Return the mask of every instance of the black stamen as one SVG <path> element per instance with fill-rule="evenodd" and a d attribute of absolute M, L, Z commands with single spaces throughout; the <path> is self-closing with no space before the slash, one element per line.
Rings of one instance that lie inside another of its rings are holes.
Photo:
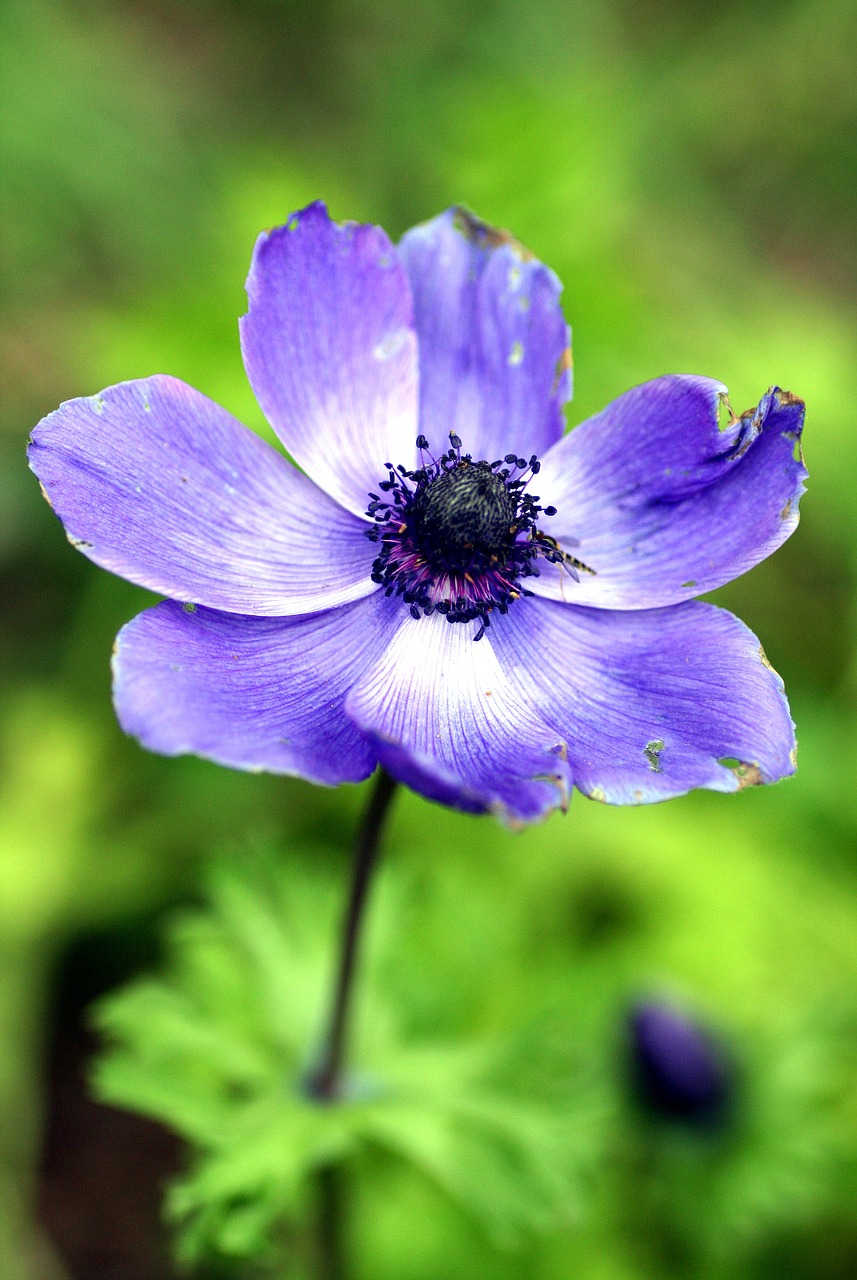
<path fill-rule="evenodd" d="M 430 482 L 415 497 L 411 506 L 411 525 L 417 544 L 431 560 L 445 559 L 453 568 L 460 559 L 462 568 L 473 556 L 461 554 L 476 551 L 488 554 L 499 552 L 507 541 L 509 529 L 515 515 L 515 504 L 505 485 L 484 463 L 462 465 L 446 471 Z"/>
<path fill-rule="evenodd" d="M 414 619 L 437 613 L 451 623 L 475 621 L 474 641 L 481 639 L 491 623 L 491 612 L 504 616 L 513 602 L 533 594 L 522 585 L 522 579 L 539 576 L 539 563 L 545 560 L 562 568 L 577 580 L 579 571 L 592 573 L 586 565 L 570 556 L 537 526 L 540 516 L 557 514 L 554 507 L 542 508 L 538 497 L 526 488 L 541 466 L 535 454 L 528 460 L 511 453 L 493 462 L 474 460 L 470 454 L 462 454 L 462 440 L 455 431 L 449 431 L 450 448 L 436 459 L 429 451 L 429 439 L 422 433 L 415 439 L 424 465 L 413 471 L 386 463 L 387 477 L 370 496 L 366 514 L 375 522 L 366 535 L 379 546 L 370 576 L 387 597 L 400 597 Z"/>

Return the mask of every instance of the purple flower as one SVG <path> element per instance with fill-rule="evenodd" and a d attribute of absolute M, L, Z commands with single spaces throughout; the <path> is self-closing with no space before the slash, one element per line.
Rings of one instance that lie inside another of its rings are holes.
<path fill-rule="evenodd" d="M 655 1116 L 695 1125 L 714 1125 L 726 1118 L 733 1092 L 732 1075 L 721 1046 L 691 1019 L 667 1005 L 651 1001 L 638 1004 L 631 1012 L 629 1020 L 629 1045 L 632 1086 L 639 1101 Z"/>
<path fill-rule="evenodd" d="M 794 530 L 805 471 L 797 455 L 804 405 L 773 388 L 756 409 L 719 427 L 725 387 L 703 377 L 668 376 L 634 389 L 564 436 L 571 361 L 557 277 L 507 236 L 454 209 L 410 231 L 396 248 L 378 227 L 333 223 L 319 202 L 258 239 L 248 281 L 249 308 L 240 328 L 245 367 L 259 403 L 297 467 L 200 393 L 166 375 L 130 382 L 61 406 L 34 429 L 29 460 L 73 544 L 100 565 L 169 597 L 122 628 L 116 645 L 114 697 L 120 724 L 152 751 L 197 754 L 233 767 L 295 774 L 326 785 L 364 780 L 379 764 L 425 796 L 472 812 L 493 810 L 512 822 L 533 820 L 566 803 L 571 787 L 610 803 L 654 802 L 699 787 L 725 791 L 778 779 L 794 770 L 794 736 L 783 687 L 752 633 L 729 613 L 689 598 L 727 582 L 767 556 Z"/>

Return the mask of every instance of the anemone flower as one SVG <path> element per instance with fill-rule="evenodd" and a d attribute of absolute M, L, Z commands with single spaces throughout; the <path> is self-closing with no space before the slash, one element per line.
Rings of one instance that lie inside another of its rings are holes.
<path fill-rule="evenodd" d="M 168 597 L 131 621 L 118 635 L 114 663 L 114 700 L 120 724 L 148 749 L 168 755 L 192 753 L 231 767 L 296 775 L 326 785 L 362 781 L 378 767 L 435 801 L 524 823 L 566 804 L 572 787 L 611 804 L 655 802 L 699 787 L 725 791 L 779 779 L 794 770 L 794 734 L 782 685 L 754 635 L 730 613 L 691 597 L 722 585 L 764 559 L 795 529 L 805 474 L 798 447 L 804 405 L 776 387 L 740 418 L 731 413 L 722 384 L 700 376 L 665 376 L 631 390 L 566 435 L 562 410 L 571 390 L 569 339 L 556 276 L 506 235 L 455 209 L 409 231 L 396 247 L 379 227 L 334 222 L 317 202 L 257 240 L 240 336 L 248 380 L 288 459 L 191 386 L 164 375 L 131 382 L 64 404 L 34 429 L 29 461 L 73 545 L 101 566 Z"/>

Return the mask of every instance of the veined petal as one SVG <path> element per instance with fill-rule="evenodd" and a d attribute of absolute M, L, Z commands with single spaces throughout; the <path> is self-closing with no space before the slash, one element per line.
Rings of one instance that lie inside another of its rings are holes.
<path fill-rule="evenodd" d="M 416 459 L 417 413 L 417 358 L 410 289 L 395 249 L 378 226 L 334 223 L 320 201 L 291 216 L 285 225 L 263 234 L 257 240 L 247 284 L 248 312 L 239 323 L 246 371 L 261 408 L 294 459 L 318 485 L 356 515 L 364 515 L 370 494 L 385 477 L 385 462 L 412 468 Z"/>
<path fill-rule="evenodd" d="M 346 710 L 363 732 L 370 735 L 381 763 L 397 778 L 428 797 L 473 812 L 492 810 L 511 822 L 536 820 L 566 802 L 568 774 L 560 736 L 530 708 L 496 659 L 488 635 L 474 643 L 474 625 L 447 622 L 438 613 L 415 621 L 406 612 L 388 646 L 347 695 Z M 388 602 L 396 617 L 402 619 L 401 601 Z"/>
<path fill-rule="evenodd" d="M 678 795 L 697 787 L 730 792 L 752 784 L 775 781 L 794 772 L 795 739 L 783 685 L 751 631 L 727 611 L 697 601 L 668 608 L 622 612 L 565 606 L 534 598 L 515 606 L 491 633 L 496 656 L 519 697 L 565 738 L 574 785 L 590 796 L 615 804 L 647 803 Z"/>
<path fill-rule="evenodd" d="M 773 387 L 755 408 L 720 429 L 718 421 L 726 387 L 710 379 L 670 375 L 636 387 L 571 432 L 545 456 L 536 482 L 543 504 L 554 504 L 559 514 L 544 523 L 545 530 L 594 572 L 575 583 L 562 568 L 544 564 L 539 578 L 528 583 L 536 593 L 571 603 L 615 609 L 647 608 L 677 603 L 721 586 L 765 559 L 795 530 L 806 475 L 798 445 L 804 418 L 804 404 L 791 394 Z"/>
<path fill-rule="evenodd" d="M 166 755 L 194 754 L 234 768 L 296 775 L 326 785 L 360 781 L 371 773 L 378 762 L 370 743 L 344 711 L 345 694 L 365 668 L 377 660 L 393 629 L 378 596 L 328 611 L 288 619 L 243 617 L 200 608 L 190 611 L 168 600 L 138 615 L 118 633 L 114 659 L 114 700 L 121 727 L 148 749 Z"/>
<path fill-rule="evenodd" d="M 556 276 L 505 233 L 488 227 L 462 209 L 452 209 L 406 233 L 397 249 L 410 278 L 419 346 L 420 386 L 420 428 L 436 454 L 448 448 L 448 433 L 455 430 L 462 439 L 464 450 L 477 459 L 495 460 L 513 451 L 517 457 L 540 454 L 561 437 L 564 427 L 562 407 L 571 394 L 570 333 L 559 305 L 561 286 Z"/>
<path fill-rule="evenodd" d="M 153 590 L 183 600 L 242 614 L 281 615 L 310 612 L 368 595 L 376 588 L 369 578 L 373 556 L 363 522 L 345 512 L 268 445 L 219 406 L 176 378 L 160 376 L 113 386 L 97 396 L 68 401 L 34 428 L 29 449 L 29 462 L 73 544 L 97 564 Z"/>

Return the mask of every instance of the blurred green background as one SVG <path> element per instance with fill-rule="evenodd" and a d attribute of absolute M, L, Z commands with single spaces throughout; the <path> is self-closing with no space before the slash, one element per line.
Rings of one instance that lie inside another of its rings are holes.
<path fill-rule="evenodd" d="M 575 338 L 574 424 L 638 381 L 670 371 L 723 379 L 739 412 L 774 382 L 806 398 L 809 488 L 798 533 L 772 560 L 716 595 L 756 631 L 787 685 L 801 745 L 796 779 L 731 797 L 696 795 L 647 810 L 609 810 L 577 797 L 568 816 L 519 835 L 403 797 L 394 815 L 372 932 L 372 973 L 410 1036 L 467 1041 L 549 1023 L 571 1047 L 569 1067 L 599 1118 L 582 1142 L 580 1193 L 570 1222 L 511 1244 L 486 1235 L 430 1176 L 370 1152 L 353 1161 L 350 1214 L 355 1276 L 398 1280 L 579 1276 L 586 1280 L 647 1280 L 660 1276 L 853 1278 L 857 1273 L 857 670 L 854 659 L 857 441 L 850 398 L 857 366 L 857 11 L 850 0 L 272 0 L 3 0 L 0 4 L 0 1080 L 0 1274 L 12 1280 L 160 1280 L 171 1273 L 155 1223 L 159 1181 L 184 1160 L 164 1136 L 85 1103 L 78 1082 L 91 1043 L 80 1013 L 87 1002 L 161 957 L 164 919 L 200 897 L 206 868 L 267 851 L 296 895 L 321 895 L 317 945 L 328 947 L 347 868 L 341 841 L 366 796 L 146 756 L 116 728 L 108 695 L 111 637 L 150 598 L 74 555 L 23 461 L 28 429 L 61 401 L 133 377 L 168 371 L 195 385 L 257 430 L 266 430 L 242 371 L 236 325 L 254 236 L 312 198 L 325 197 L 336 217 L 379 222 L 394 235 L 456 201 L 510 230 L 559 273 Z M 666 994 L 717 1031 L 737 1064 L 744 1118 L 728 1142 L 661 1135 L 628 1108 L 619 1050 L 627 1002 L 640 993 Z"/>

